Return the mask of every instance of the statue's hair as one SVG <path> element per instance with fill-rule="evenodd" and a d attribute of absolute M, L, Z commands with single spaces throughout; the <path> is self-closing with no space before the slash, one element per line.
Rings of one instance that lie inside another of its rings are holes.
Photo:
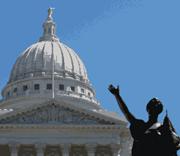
<path fill-rule="evenodd" d="M 157 113 L 160 114 L 163 110 L 163 106 L 162 102 L 158 99 L 156 98 L 152 98 L 148 103 L 146 107 L 147 112 L 151 112 L 151 110 L 153 110 Z"/>

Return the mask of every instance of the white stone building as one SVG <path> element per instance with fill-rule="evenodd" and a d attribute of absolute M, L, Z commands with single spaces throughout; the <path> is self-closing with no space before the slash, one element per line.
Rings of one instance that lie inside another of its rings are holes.
<path fill-rule="evenodd" d="M 48 9 L 48 16 L 43 25 L 44 33 L 38 42 L 29 47 L 17 58 L 10 75 L 9 81 L 2 91 L 2 99 L 0 103 L 0 156 L 120 156 L 129 156 L 131 140 L 127 126 L 127 123 L 114 113 L 108 112 L 103 109 L 97 101 L 95 97 L 95 92 L 88 79 L 86 69 L 83 63 L 77 54 L 70 48 L 61 42 L 56 35 L 56 26 L 52 17 L 52 9 Z"/>

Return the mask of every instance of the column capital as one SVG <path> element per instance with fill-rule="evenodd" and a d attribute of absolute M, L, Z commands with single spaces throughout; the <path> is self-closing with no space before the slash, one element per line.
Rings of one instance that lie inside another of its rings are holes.
<path fill-rule="evenodd" d="M 71 146 L 71 144 L 66 143 L 62 143 L 60 144 L 59 144 L 61 148 L 66 149 L 68 148 L 68 150 Z"/>
<path fill-rule="evenodd" d="M 44 143 L 37 142 L 35 143 L 34 144 L 36 149 L 44 149 L 46 146 L 46 144 Z"/>
<path fill-rule="evenodd" d="M 121 148 L 121 144 L 111 144 L 110 146 L 112 150 L 117 150 Z"/>
<path fill-rule="evenodd" d="M 14 149 L 19 148 L 21 144 L 18 142 L 9 142 L 8 145 L 10 149 Z"/>
<path fill-rule="evenodd" d="M 95 156 L 96 149 L 97 145 L 95 142 L 95 144 L 91 143 L 87 143 L 89 144 L 86 144 L 86 148 L 88 153 L 88 156 Z"/>
<path fill-rule="evenodd" d="M 98 146 L 97 145 L 96 143 L 88 143 L 84 145 L 89 149 L 94 149 Z"/>

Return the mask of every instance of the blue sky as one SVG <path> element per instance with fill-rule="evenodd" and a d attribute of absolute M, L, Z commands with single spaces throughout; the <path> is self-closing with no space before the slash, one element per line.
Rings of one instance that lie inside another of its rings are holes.
<path fill-rule="evenodd" d="M 173 122 L 178 133 L 180 134 L 180 124 L 179 120 L 180 104 L 180 19 L 180 0 L 90 0 L 32 0 L 28 1 L 20 0 L 13 1 L 7 0 L 2 0 L 0 3 L 1 7 L 0 12 L 0 20 L 1 18 L 0 31 L 1 36 L 0 39 L 0 90 L 6 84 L 12 67 L 16 59 L 28 46 L 37 41 L 42 34 L 42 24 L 47 15 L 47 10 L 50 6 L 55 8 L 54 19 L 57 25 L 57 34 L 61 41 L 75 50 L 82 59 L 87 68 L 89 77 L 97 93 L 97 98 L 101 103 L 103 107 L 111 111 L 114 111 L 122 115 L 112 95 L 108 92 L 107 88 L 110 83 L 119 84 L 121 89 L 121 94 L 131 111 L 139 118 L 147 119 L 145 107 L 148 101 L 153 97 L 158 97 L 164 104 L 165 109 L 167 109 L 170 117 Z M 159 119 L 162 120 L 164 112 Z"/>

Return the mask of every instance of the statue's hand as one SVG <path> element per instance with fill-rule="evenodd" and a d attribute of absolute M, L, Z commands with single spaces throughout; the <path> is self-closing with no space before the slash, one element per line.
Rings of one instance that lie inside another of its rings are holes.
<path fill-rule="evenodd" d="M 110 86 L 109 84 L 108 90 L 114 95 L 119 95 L 119 87 L 118 85 L 116 89 L 112 84 Z"/>

